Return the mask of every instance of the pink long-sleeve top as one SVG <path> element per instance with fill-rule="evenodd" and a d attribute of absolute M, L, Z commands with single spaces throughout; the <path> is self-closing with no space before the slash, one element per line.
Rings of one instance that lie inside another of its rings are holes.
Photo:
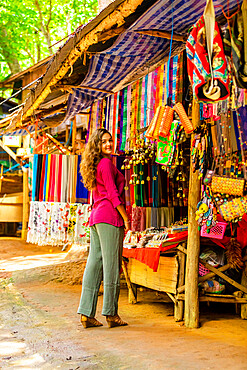
<path fill-rule="evenodd" d="M 124 225 L 123 219 L 120 214 L 117 210 L 116 207 L 122 204 L 125 205 L 124 194 L 125 178 L 121 172 L 117 169 L 109 158 L 102 158 L 99 163 L 97 168 L 96 177 L 96 187 L 93 191 L 93 205 L 89 221 L 89 225 L 91 226 L 98 223 L 107 223 L 117 227 L 120 227 Z"/>

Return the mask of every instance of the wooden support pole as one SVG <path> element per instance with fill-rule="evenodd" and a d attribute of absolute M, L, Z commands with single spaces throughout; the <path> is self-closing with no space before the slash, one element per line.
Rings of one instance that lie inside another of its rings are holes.
<path fill-rule="evenodd" d="M 199 328 L 199 302 L 198 281 L 199 263 L 198 265 L 200 250 L 200 236 L 198 230 L 198 225 L 195 219 L 195 215 L 200 196 L 201 182 L 198 178 L 198 172 L 193 173 L 192 166 L 192 161 L 190 160 L 189 194 L 188 201 L 188 231 L 187 254 L 185 285 L 185 326 L 189 328 Z M 196 128 L 200 123 L 200 117 L 199 104 L 194 101 L 192 109 L 192 119 L 193 127 Z M 194 136 L 192 133 L 191 139 L 191 143 L 193 142 Z"/>
<path fill-rule="evenodd" d="M 179 251 L 177 254 L 179 268 L 178 283 L 178 287 L 182 286 L 184 284 L 185 274 L 185 255 L 184 253 Z M 183 320 L 184 312 L 184 302 L 181 300 L 175 302 L 174 311 L 174 318 L 176 322 L 182 321 Z"/>
<path fill-rule="evenodd" d="M 137 290 L 135 285 L 132 285 L 132 284 L 129 277 L 127 269 L 125 265 L 124 261 L 122 261 L 122 266 L 124 274 L 128 288 L 129 294 L 129 303 L 135 304 L 136 302 L 137 304 Z"/>
<path fill-rule="evenodd" d="M 76 117 L 74 117 L 73 120 L 72 135 L 72 154 L 75 154 L 76 150 L 76 129 L 77 131 L 76 122 Z"/>
<path fill-rule="evenodd" d="M 65 141 L 66 145 L 67 144 L 69 137 L 69 126 L 66 125 Z"/>
<path fill-rule="evenodd" d="M 28 225 L 29 215 L 29 197 L 28 178 L 28 169 L 24 168 L 23 169 L 23 208 L 22 227 L 22 239 L 26 240 L 27 236 Z"/>

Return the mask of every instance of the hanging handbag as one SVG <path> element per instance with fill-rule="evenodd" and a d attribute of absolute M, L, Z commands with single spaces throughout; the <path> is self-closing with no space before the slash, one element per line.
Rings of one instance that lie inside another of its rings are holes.
<path fill-rule="evenodd" d="M 184 128 L 185 132 L 188 134 L 192 133 L 194 129 L 193 130 L 193 126 L 189 118 L 188 117 L 186 112 L 181 102 L 177 102 L 173 108 L 179 116 L 180 120 L 181 123 Z"/>
<path fill-rule="evenodd" d="M 229 222 L 240 218 L 246 213 L 247 213 L 247 197 L 242 197 L 238 198 L 234 198 L 233 200 L 223 203 L 219 208 L 219 210 L 224 220 Z"/>
<path fill-rule="evenodd" d="M 241 178 L 229 178 L 224 176 L 220 176 L 214 175 L 213 177 L 212 175 L 211 185 L 211 189 L 213 193 L 218 193 L 236 196 L 243 196 L 245 184 L 245 180 Z"/>
<path fill-rule="evenodd" d="M 173 108 L 172 108 L 169 106 L 165 106 L 165 109 L 162 118 L 159 131 L 159 136 L 166 138 L 168 135 L 170 131 L 172 122 L 173 120 L 173 112 L 174 114 Z"/>
<path fill-rule="evenodd" d="M 160 123 L 161 118 L 159 118 L 161 108 L 164 108 L 160 106 L 158 106 L 156 110 L 153 118 L 145 134 L 145 136 L 147 139 L 154 140 L 154 135 L 155 131 L 157 134 L 157 131 L 156 126 L 157 128 L 159 121 Z"/>

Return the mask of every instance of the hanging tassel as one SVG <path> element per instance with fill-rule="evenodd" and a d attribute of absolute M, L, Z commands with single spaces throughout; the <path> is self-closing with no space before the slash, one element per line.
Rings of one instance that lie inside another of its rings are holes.
<path fill-rule="evenodd" d="M 242 250 L 240 244 L 235 238 L 231 237 L 230 241 L 228 242 L 226 246 L 226 250 L 225 254 L 227 259 L 227 261 L 231 268 L 238 270 L 240 270 L 244 267 L 244 263 L 242 257 Z"/>

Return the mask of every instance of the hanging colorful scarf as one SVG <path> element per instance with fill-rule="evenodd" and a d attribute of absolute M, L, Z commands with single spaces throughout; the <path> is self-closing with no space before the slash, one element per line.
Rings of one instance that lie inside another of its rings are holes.
<path fill-rule="evenodd" d="M 155 164 L 153 164 L 152 167 L 152 194 L 153 202 L 152 206 L 154 207 L 158 207 L 158 166 Z"/>
<path fill-rule="evenodd" d="M 125 147 L 125 140 L 123 143 L 123 123 L 124 105 L 124 90 L 122 90 L 120 96 L 121 102 L 121 106 L 119 108 L 119 115 L 120 119 L 119 124 L 119 151 L 121 151 L 122 143 Z"/>
<path fill-rule="evenodd" d="M 178 61 L 178 55 L 177 55 L 173 57 L 173 62 L 172 79 L 172 103 L 175 104 L 176 96 L 176 91 L 177 77 Z"/>
<path fill-rule="evenodd" d="M 141 95 L 141 111 L 140 124 L 140 128 L 144 128 L 144 108 L 145 102 L 146 88 L 145 90 L 146 83 L 146 79 L 145 76 L 142 80 Z"/>
<path fill-rule="evenodd" d="M 135 103 L 135 97 L 136 85 L 134 82 L 131 86 L 131 142 L 130 146 L 132 149 L 135 145 L 136 140 L 135 137 Z"/>
<path fill-rule="evenodd" d="M 153 115 L 152 97 L 152 76 L 153 78 L 152 72 L 148 74 L 148 79 L 147 96 L 147 117 L 146 128 L 151 123 Z"/>
<path fill-rule="evenodd" d="M 32 188 L 32 201 L 35 201 L 35 192 L 36 188 L 37 172 L 38 156 L 37 154 L 34 154 L 33 159 L 33 171 Z"/>
<path fill-rule="evenodd" d="M 145 83 L 144 94 L 144 100 L 143 117 L 143 127 L 147 127 L 148 123 L 147 120 L 148 104 L 148 75 L 146 75 L 144 79 Z"/>
<path fill-rule="evenodd" d="M 138 102 L 137 107 L 137 129 L 140 129 L 141 125 L 141 106 L 142 90 L 142 79 L 139 80 L 138 90 L 138 94 L 137 98 Z"/>
<path fill-rule="evenodd" d="M 116 119 L 117 103 L 117 94 L 119 93 L 115 93 L 114 95 L 113 110 L 113 125 L 112 134 L 113 144 L 114 152 L 116 152 Z"/>
<path fill-rule="evenodd" d="M 123 151 L 125 150 L 126 146 L 126 142 L 127 124 L 127 105 L 128 101 L 127 96 L 128 92 L 128 88 L 126 86 L 123 91 L 123 106 L 122 113 L 123 111 L 122 128 L 122 140 L 120 150 Z"/>
<path fill-rule="evenodd" d="M 177 82 L 176 86 L 175 103 L 180 102 L 182 103 L 183 101 L 183 68 L 184 56 L 184 52 L 183 52 L 179 54 L 178 59 L 178 63 L 176 80 Z"/>
<path fill-rule="evenodd" d="M 127 88 L 127 123 L 126 138 L 127 136 L 128 140 L 126 140 L 126 145 L 125 149 L 128 150 L 130 147 L 130 143 L 129 139 L 131 134 L 131 86 L 130 84 Z"/>

